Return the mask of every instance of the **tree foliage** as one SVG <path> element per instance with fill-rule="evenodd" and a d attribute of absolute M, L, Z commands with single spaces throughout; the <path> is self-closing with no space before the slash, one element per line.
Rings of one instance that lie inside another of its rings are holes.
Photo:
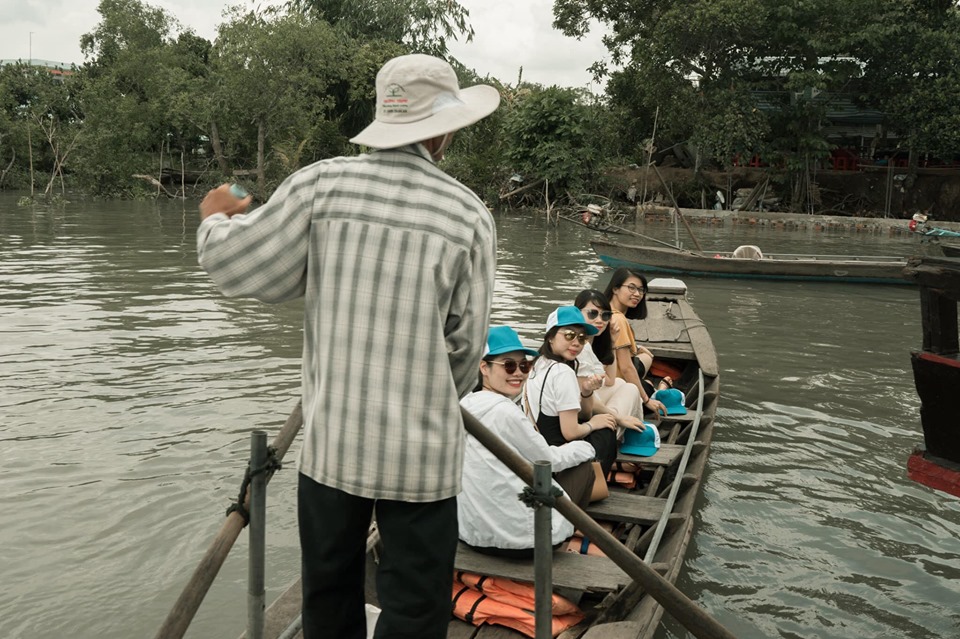
<path fill-rule="evenodd" d="M 469 13 L 458 1 L 450 0 L 290 0 L 291 7 L 340 28 L 352 38 L 382 40 L 403 45 L 411 51 L 442 56 L 447 55 L 447 42 L 451 39 L 465 38 L 469 42 L 475 34 L 469 22 Z"/>
<path fill-rule="evenodd" d="M 580 90 L 555 87 L 542 88 L 537 87 L 521 90 L 511 110 L 504 118 L 503 131 L 505 138 L 505 158 L 515 170 L 519 171 L 529 179 L 544 179 L 549 181 L 553 188 L 561 193 L 565 190 L 579 190 L 596 170 L 601 152 L 593 143 L 595 129 L 593 125 L 595 113 L 587 101 L 587 96 Z"/>

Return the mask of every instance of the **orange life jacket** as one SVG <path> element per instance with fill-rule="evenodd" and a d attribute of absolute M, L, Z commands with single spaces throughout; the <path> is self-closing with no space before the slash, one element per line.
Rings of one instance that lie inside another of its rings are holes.
<path fill-rule="evenodd" d="M 479 626 L 485 623 L 504 626 L 515 630 L 531 638 L 535 638 L 535 620 L 533 610 L 521 608 L 496 600 L 478 590 L 474 589 L 455 579 L 453 584 L 452 599 L 455 616 L 475 626 Z M 552 636 L 555 637 L 565 630 L 581 622 L 585 616 L 579 612 L 552 616 Z"/>
<path fill-rule="evenodd" d="M 458 570 L 453 577 L 465 585 L 478 591 L 497 601 L 520 608 L 534 610 L 535 602 L 535 587 L 533 583 L 516 581 L 507 578 L 487 576 Z M 557 594 L 552 594 L 552 615 L 579 613 L 579 608 L 571 601 Z"/>

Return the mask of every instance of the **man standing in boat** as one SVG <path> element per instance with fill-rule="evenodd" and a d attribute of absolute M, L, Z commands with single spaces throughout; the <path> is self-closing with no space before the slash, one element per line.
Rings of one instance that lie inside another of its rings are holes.
<path fill-rule="evenodd" d="M 499 93 L 485 84 L 460 90 L 454 70 L 442 59 L 416 54 L 388 60 L 376 77 L 376 120 L 350 141 L 374 149 L 373 153 L 321 161 L 291 174 L 263 206 L 246 216 L 250 198 L 236 199 L 226 184 L 209 192 L 200 206 L 201 223 L 197 235 L 199 262 L 224 294 L 277 302 L 305 296 L 302 398 L 305 432 L 299 470 L 298 505 L 302 559 L 304 636 L 310 638 L 365 638 L 364 597 L 365 541 L 374 510 L 384 546 L 377 581 L 381 609 L 375 637 L 446 637 L 458 527 L 455 495 L 460 491 L 464 438 L 458 402 L 475 385 L 492 302 L 496 242 L 493 218 L 476 194 L 436 167 L 456 131 L 485 117 L 498 107 Z"/>

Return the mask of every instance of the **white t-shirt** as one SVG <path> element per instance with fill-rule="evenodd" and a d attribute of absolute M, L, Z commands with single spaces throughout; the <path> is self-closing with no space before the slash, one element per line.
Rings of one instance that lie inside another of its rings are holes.
<path fill-rule="evenodd" d="M 545 415 L 556 416 L 562 411 L 572 409 L 580 411 L 580 388 L 577 376 L 573 369 L 564 363 L 558 362 L 541 356 L 536 362 L 525 385 L 526 402 L 528 402 L 533 419 L 537 419 L 540 413 L 541 391 L 542 389 L 542 408 Z"/>
<path fill-rule="evenodd" d="M 604 376 L 606 372 L 605 368 L 602 363 L 595 354 L 592 348 L 592 344 L 588 342 L 583 345 L 583 348 L 577 358 L 579 365 L 577 373 L 577 377 L 588 377 L 592 375 L 599 375 Z"/>
<path fill-rule="evenodd" d="M 472 436 L 467 434 L 466 441 L 461 493 L 457 496 L 459 538 L 472 546 L 512 549 L 528 549 L 534 547 L 534 511 L 517 498 L 527 485 Z M 484 390 L 469 394 L 461 400 L 461 406 L 471 413 L 489 429 L 529 461 L 549 460 L 555 473 L 593 459 L 596 453 L 592 445 L 582 440 L 568 443 L 558 447 L 548 445 L 519 407 L 503 395 Z M 562 542 L 573 534 L 573 525 L 555 511 L 551 517 L 553 545 Z"/>

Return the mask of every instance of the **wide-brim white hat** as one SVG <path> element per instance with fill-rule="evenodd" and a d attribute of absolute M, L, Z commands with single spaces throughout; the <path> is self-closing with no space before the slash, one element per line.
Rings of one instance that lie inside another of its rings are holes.
<path fill-rule="evenodd" d="M 349 140 L 353 143 L 379 149 L 393 148 L 426 140 L 452 132 L 474 123 L 493 112 L 499 104 L 500 94 L 493 86 L 480 84 L 460 90 L 454 69 L 445 60 L 422 54 L 411 54 L 391 59 L 378 72 L 376 80 L 377 101 L 375 121 Z"/>

